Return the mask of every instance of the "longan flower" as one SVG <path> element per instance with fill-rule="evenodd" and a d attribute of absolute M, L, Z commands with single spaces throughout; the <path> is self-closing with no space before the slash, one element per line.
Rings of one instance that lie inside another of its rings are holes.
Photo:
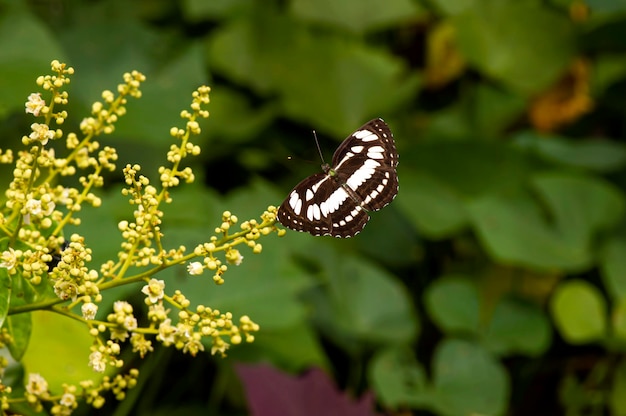
<path fill-rule="evenodd" d="M 44 124 L 36 123 L 31 124 L 32 133 L 28 137 L 33 141 L 39 141 L 42 145 L 46 145 L 49 140 L 54 139 L 55 135 L 55 131 L 50 130 L 48 125 Z"/>
<path fill-rule="evenodd" d="M 14 250 L 13 248 L 9 248 L 0 255 L 0 268 L 5 268 L 9 270 L 13 269 L 17 263 L 19 258 L 23 253 L 19 250 Z"/>
<path fill-rule="evenodd" d="M 45 210 L 41 200 L 34 199 L 30 198 L 26 203 L 24 208 L 27 213 L 39 216 L 41 215 L 46 216 L 50 215 L 54 210 L 56 206 L 54 202 L 50 201 L 45 205 Z"/>
<path fill-rule="evenodd" d="M 241 264 L 243 260 L 243 257 L 238 250 L 234 249 L 231 249 L 226 252 L 225 256 L 227 261 L 231 264 L 237 265 L 237 266 Z"/>
<path fill-rule="evenodd" d="M 45 100 L 42 99 L 40 93 L 33 93 L 29 95 L 28 100 L 25 104 L 25 112 L 30 113 L 37 117 L 45 106 Z"/>
<path fill-rule="evenodd" d="M 69 392 L 65 392 L 62 396 L 59 402 L 59 404 L 63 406 L 69 410 L 73 409 L 77 407 L 77 404 L 75 395 Z"/>
<path fill-rule="evenodd" d="M 26 391 L 30 394 L 40 397 L 46 394 L 48 390 L 48 384 L 46 380 L 39 374 L 35 373 L 31 373 L 29 376 L 28 382 L 26 386 Z"/>
<path fill-rule="evenodd" d="M 184 353 L 188 353 L 192 356 L 196 356 L 198 352 L 203 351 L 204 351 L 204 346 L 200 340 L 200 335 L 198 334 L 193 334 L 197 336 L 193 336 L 184 344 L 183 351 Z"/>
<path fill-rule="evenodd" d="M 61 404 L 66 407 L 71 407 L 76 403 L 76 399 L 74 394 L 70 393 L 64 393 L 61 398 L 59 402 Z"/>
<path fill-rule="evenodd" d="M 154 350 L 152 344 L 150 340 L 146 340 L 144 334 L 134 333 L 131 337 L 131 343 L 133 347 L 133 352 L 139 352 L 141 358 L 143 358 L 148 352 L 152 352 Z"/>
<path fill-rule="evenodd" d="M 162 342 L 165 346 L 169 346 L 175 342 L 175 336 L 177 332 L 177 328 L 171 325 L 171 319 L 167 318 L 159 326 L 159 334 L 157 335 L 157 339 Z"/>
<path fill-rule="evenodd" d="M 202 274 L 203 270 L 203 266 L 201 262 L 193 262 L 188 264 L 187 269 L 187 270 L 189 274 L 194 276 Z"/>
<path fill-rule="evenodd" d="M 102 373 L 105 371 L 106 367 L 106 363 L 104 357 L 102 353 L 98 351 L 95 351 L 90 354 L 89 359 L 89 364 L 92 368 L 93 370 L 97 372 Z"/>
<path fill-rule="evenodd" d="M 83 304 L 81 308 L 82 315 L 85 320 L 93 320 L 98 310 L 98 306 L 91 302 L 90 302 Z"/>
<path fill-rule="evenodd" d="M 159 300 L 163 298 L 164 294 L 164 290 L 165 284 L 163 280 L 151 279 L 142 289 L 142 293 L 148 296 L 147 301 L 151 304 L 156 304 Z"/>

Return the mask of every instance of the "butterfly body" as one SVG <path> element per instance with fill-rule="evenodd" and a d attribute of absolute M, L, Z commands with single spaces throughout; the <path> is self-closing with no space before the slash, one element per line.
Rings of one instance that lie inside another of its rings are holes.
<path fill-rule="evenodd" d="M 370 219 L 368 212 L 380 210 L 394 199 L 398 191 L 398 181 L 396 169 L 398 162 L 398 156 L 392 134 L 386 123 L 381 119 L 374 119 L 364 125 L 344 140 L 334 153 L 331 165 L 322 163 L 322 172 L 309 176 L 296 185 L 279 208 L 277 216 L 279 222 L 286 227 L 298 231 L 308 232 L 314 235 L 329 235 L 337 237 L 351 237 L 359 233 Z"/>

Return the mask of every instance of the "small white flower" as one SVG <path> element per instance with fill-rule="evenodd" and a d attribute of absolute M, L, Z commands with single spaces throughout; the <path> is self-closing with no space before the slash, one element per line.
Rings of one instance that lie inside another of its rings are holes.
<path fill-rule="evenodd" d="M 95 351 L 90 354 L 89 359 L 89 364 L 92 368 L 93 370 L 97 372 L 102 373 L 105 371 L 106 367 L 106 363 L 105 363 L 103 355 L 99 351 Z"/>
<path fill-rule="evenodd" d="M 115 301 L 113 307 L 115 313 L 125 314 L 129 314 L 133 312 L 132 305 L 129 303 L 125 301 Z"/>
<path fill-rule="evenodd" d="M 62 406 L 64 406 L 68 408 L 72 408 L 74 407 L 76 403 L 76 399 L 74 394 L 70 393 L 64 393 L 61 398 L 59 402 Z"/>
<path fill-rule="evenodd" d="M 192 262 L 188 264 L 187 269 L 188 273 L 195 276 L 197 275 L 201 275 L 203 272 L 203 266 L 201 262 Z"/>
<path fill-rule="evenodd" d="M 42 145 L 46 145 L 48 141 L 54 138 L 55 132 L 49 129 L 49 126 L 45 124 L 33 123 L 31 126 L 32 132 L 28 137 L 34 141 L 39 141 Z"/>
<path fill-rule="evenodd" d="M 39 116 L 41 110 L 45 105 L 45 100 L 42 99 L 40 93 L 32 93 L 28 96 L 28 100 L 25 104 L 25 112 L 33 114 L 35 116 Z"/>
<path fill-rule="evenodd" d="M 165 285 L 164 281 L 162 280 L 151 279 L 142 289 L 142 293 L 148 296 L 148 298 L 151 304 L 155 304 L 161 299 L 163 298 Z"/>
<path fill-rule="evenodd" d="M 177 328 L 171 325 L 171 319 L 168 318 L 159 325 L 159 333 L 157 336 L 157 340 L 161 341 L 165 346 L 169 346 L 175 342 L 175 335 L 177 331 Z"/>
<path fill-rule="evenodd" d="M 87 302 L 89 303 L 84 303 L 81 308 L 82 315 L 85 320 L 93 320 L 98 310 L 98 306 L 91 302 Z"/>
<path fill-rule="evenodd" d="M 56 206 L 54 202 L 50 201 L 46 204 L 46 208 L 41 210 L 44 216 L 48 216 L 51 215 L 54 210 Z"/>
<path fill-rule="evenodd" d="M 132 331 L 136 329 L 138 325 L 137 322 L 136 318 L 132 315 L 128 315 L 124 320 L 123 325 L 124 328 L 130 331 Z"/>
<path fill-rule="evenodd" d="M 27 212 L 34 215 L 38 215 L 42 213 L 41 202 L 40 200 L 30 198 L 26 203 L 24 207 Z"/>
<path fill-rule="evenodd" d="M 17 264 L 18 260 L 22 253 L 19 250 L 17 251 L 12 248 L 8 248 L 8 250 L 4 251 L 0 256 L 0 267 L 5 268 L 9 270 L 13 268 Z"/>
<path fill-rule="evenodd" d="M 29 374 L 28 382 L 26 386 L 27 392 L 36 396 L 40 396 L 44 394 L 48 391 L 48 383 L 40 374 L 34 373 Z"/>
<path fill-rule="evenodd" d="M 113 340 L 125 341 L 129 336 L 129 332 L 124 329 L 120 328 L 113 328 L 111 329 L 110 330 L 110 339 Z"/>

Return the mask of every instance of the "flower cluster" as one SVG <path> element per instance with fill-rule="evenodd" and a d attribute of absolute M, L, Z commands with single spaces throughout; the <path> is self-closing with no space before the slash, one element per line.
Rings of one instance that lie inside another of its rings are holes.
<path fill-rule="evenodd" d="M 112 392 L 119 401 L 135 385 L 139 372 L 133 368 L 127 375 L 103 376 L 106 370 L 117 371 L 125 365 L 121 353 L 126 343 L 142 358 L 154 350 L 153 341 L 178 349 L 193 356 L 205 351 L 223 356 L 231 345 L 253 342 L 259 326 L 246 315 L 237 319 L 229 312 L 220 311 L 205 305 L 193 305 L 179 289 L 166 290 L 166 282 L 154 277 L 165 268 L 187 266 L 190 278 L 210 269 L 215 283 L 222 284 L 228 267 L 241 265 L 244 258 L 239 248 L 246 246 L 254 254 L 262 253 L 261 238 L 275 232 L 280 236 L 286 231 L 276 228 L 276 207 L 270 206 L 261 216 L 261 221 L 252 219 L 240 223 L 236 215 L 226 210 L 214 235 L 190 252 L 184 247 L 165 248 L 164 244 L 162 204 L 172 203 L 172 188 L 196 180 L 192 168 L 183 165 L 186 158 L 199 155 L 202 150 L 189 139 L 201 133 L 199 120 L 208 117 L 209 87 L 200 87 L 193 93 L 191 107 L 180 114 L 185 123 L 183 128 L 173 127 L 169 133 L 175 140 L 166 155 L 166 165 L 159 167 L 157 181 L 153 182 L 141 172 L 141 166 L 130 164 L 123 168 L 125 187 L 122 192 L 132 206 L 132 216 L 118 223 L 122 241 L 117 257 L 107 261 L 98 268 L 91 267 L 92 250 L 76 227 L 82 225 L 79 214 L 84 206 L 101 207 L 102 201 L 96 193 L 104 184 L 104 172 L 116 170 L 117 152 L 113 147 L 100 145 L 99 136 L 112 133 L 119 118 L 126 114 L 126 104 L 129 97 L 140 98 L 144 75 L 135 71 L 126 74 L 115 92 L 103 91 L 101 100 L 91 106 L 91 115 L 80 122 L 80 132 L 65 133 L 60 127 L 68 117 L 67 111 L 58 108 L 68 103 L 69 95 L 65 89 L 74 70 L 63 63 L 52 61 L 52 75 L 42 76 L 36 80 L 42 91 L 29 94 L 24 111 L 36 119 L 22 140 L 25 149 L 15 153 L 11 150 L 0 150 L 0 163 L 14 163 L 13 176 L 7 187 L 5 202 L 0 207 L 0 270 L 0 283 L 19 289 L 19 296 L 11 297 L 8 316 L 44 309 L 80 321 L 93 339 L 90 351 L 85 351 L 85 364 L 101 376 L 100 381 L 84 380 L 77 386 L 64 384 L 61 391 L 51 391 L 44 377 L 35 373 L 28 375 L 23 397 L 14 397 L 11 386 L 0 383 L 0 405 L 5 412 L 12 411 L 12 404 L 27 402 L 38 412 L 46 405 L 54 415 L 70 415 L 81 399 L 97 409 L 104 404 L 104 392 Z M 138 313 L 134 310 L 144 305 L 133 305 L 123 300 L 113 301 L 113 310 L 104 317 L 99 308 L 108 289 L 144 281 L 142 289 L 148 313 Z M 0 332 L 0 347 L 11 343 L 13 348 L 27 348 L 29 331 L 4 326 Z M 49 146 L 51 142 L 65 137 L 66 154 Z M 60 179 L 76 175 L 77 187 L 59 185 Z M 0 358 L 0 375 L 8 363 L 5 358 Z M 67 226 L 75 226 L 71 233 L 66 231 Z"/>
<path fill-rule="evenodd" d="M 68 416 L 78 407 L 78 400 L 82 398 L 89 404 L 95 408 L 101 408 L 105 402 L 104 393 L 111 391 L 118 400 L 123 400 L 128 389 L 136 386 L 138 374 L 137 370 L 131 370 L 127 375 L 119 374 L 112 378 L 105 375 L 99 384 L 89 380 L 80 383 L 81 392 L 75 385 L 63 384 L 63 391 L 55 394 L 50 391 L 48 383 L 44 377 L 36 373 L 29 373 L 25 388 L 25 399 L 38 413 L 43 411 L 43 402 L 51 403 L 50 414 L 57 416 Z M 10 401 L 6 396 L 2 396 L 2 409 L 6 412 L 10 407 Z M 11 388 L 7 386 L 5 392 L 11 393 Z"/>
<path fill-rule="evenodd" d="M 267 210 L 261 215 L 262 222 L 252 219 L 244 222 L 240 225 L 239 230 L 233 232 L 231 227 L 237 224 L 239 218 L 226 210 L 222 215 L 222 224 L 214 230 L 218 235 L 210 237 L 210 242 L 199 245 L 194 250 L 194 255 L 205 257 L 202 263 L 197 261 L 189 263 L 187 269 L 191 275 L 200 275 L 206 269 L 214 272 L 213 279 L 215 283 L 219 285 L 224 283 L 223 275 L 229 267 L 214 255 L 215 253 L 223 251 L 226 262 L 233 265 L 240 265 L 244 259 L 241 253 L 233 247 L 243 243 L 250 248 L 255 255 L 262 252 L 262 246 L 258 241 L 260 237 L 276 232 L 279 237 L 285 235 L 285 230 L 275 227 L 277 208 L 270 205 Z"/>

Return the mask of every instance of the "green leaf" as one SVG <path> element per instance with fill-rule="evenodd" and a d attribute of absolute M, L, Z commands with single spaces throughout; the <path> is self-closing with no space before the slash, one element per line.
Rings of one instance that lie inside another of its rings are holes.
<path fill-rule="evenodd" d="M 541 268 L 559 268 L 569 270 L 580 270 L 590 265 L 592 260 L 591 242 L 594 234 L 602 229 L 614 226 L 623 216 L 625 206 L 623 195 L 611 185 L 597 178 L 558 173 L 536 175 L 533 179 L 533 184 L 540 196 L 544 199 L 553 219 L 554 225 L 547 223 L 538 205 L 528 196 L 521 195 L 516 198 L 500 196 L 489 196 L 469 202 L 467 207 L 479 236 L 492 255 L 501 261 Z"/>
<path fill-rule="evenodd" d="M 7 346 L 12 356 L 16 361 L 20 361 L 24 355 L 30 343 L 32 330 L 32 318 L 30 313 L 21 313 L 19 314 L 9 315 L 5 321 L 3 327 L 7 329 L 13 338 L 13 342 Z M 13 302 L 17 305 L 20 302 Z"/>
<path fill-rule="evenodd" d="M 527 110 L 527 101 L 522 97 L 510 91 L 499 88 L 490 83 L 478 84 L 473 92 L 464 102 L 469 120 L 470 133 L 479 134 L 489 137 L 500 137 Z"/>
<path fill-rule="evenodd" d="M 619 299 L 616 304 L 612 311 L 611 316 L 611 326 L 612 334 L 622 342 L 626 342 L 626 297 Z"/>
<path fill-rule="evenodd" d="M 8 111 L 20 110 L 23 114 L 25 103 L 29 94 L 38 90 L 36 83 L 36 78 L 41 75 L 50 73 L 50 62 L 54 59 L 64 60 L 65 54 L 54 36 L 44 22 L 28 13 L 25 7 L 7 4 L 3 4 L 3 9 L 0 18 L 0 37 L 3 41 L 0 50 L 0 101 L 0 118 Z M 42 98 L 49 100 L 48 96 Z"/>
<path fill-rule="evenodd" d="M 597 177 L 559 173 L 536 174 L 532 180 L 532 184 L 546 203 L 553 217 L 556 228 L 561 235 L 569 242 L 583 246 L 589 245 L 594 234 L 603 229 L 609 229 L 617 225 L 621 221 L 624 214 L 626 204 L 623 193 L 613 185 Z"/>
<path fill-rule="evenodd" d="M 591 73 L 591 80 L 592 96 L 600 96 L 606 93 L 613 84 L 618 83 L 626 76 L 626 57 L 620 54 L 608 54 L 606 55 L 601 55 L 594 59 L 594 69 Z"/>
<path fill-rule="evenodd" d="M 332 132 L 342 137 L 369 118 L 394 108 L 412 96 L 418 86 L 417 75 L 409 73 L 404 63 L 385 52 L 367 47 L 362 43 L 326 32 L 314 32 L 286 15 L 280 15 L 269 7 L 263 7 L 256 11 L 257 19 L 238 19 L 218 30 L 209 40 L 209 52 L 214 68 L 235 82 L 248 85 L 262 94 L 278 94 L 284 113 L 295 119 L 310 123 L 322 130 Z"/>
<path fill-rule="evenodd" d="M 431 238 L 445 238 L 458 232 L 467 225 L 467 218 L 464 207 L 457 193 L 451 187 L 427 174 L 403 169 L 401 164 L 400 176 L 402 180 L 402 189 L 397 198 L 397 203 L 402 211 L 421 233 Z"/>
<path fill-rule="evenodd" d="M 479 0 L 432 0 L 430 3 L 436 8 L 446 15 L 453 15 L 458 14 L 472 7 L 477 7 L 476 4 Z"/>
<path fill-rule="evenodd" d="M 523 186 L 527 180 L 530 169 L 528 162 L 521 152 L 509 146 L 473 140 L 464 141 L 447 141 L 429 142 L 422 145 L 410 147 L 401 155 L 402 159 L 400 167 L 406 162 L 410 164 L 412 171 L 425 174 L 437 181 L 445 188 L 449 188 L 460 198 L 471 197 L 508 190 Z M 404 182 L 400 176 L 401 194 Z M 414 180 L 415 176 L 409 176 L 409 180 Z"/>
<path fill-rule="evenodd" d="M 299 321 L 293 326 L 274 330 L 263 327 L 255 336 L 254 344 L 241 348 L 233 348 L 228 351 L 229 358 L 235 361 L 241 360 L 258 362 L 268 360 L 274 363 L 280 363 L 281 367 L 292 372 L 299 372 L 313 367 L 330 368 L 330 364 L 316 333 L 311 326 L 305 325 L 303 321 Z"/>
<path fill-rule="evenodd" d="M 496 0 L 477 1 L 475 7 L 469 7 L 462 13 L 454 16 L 453 21 L 457 29 L 457 38 L 460 49 L 469 62 L 481 71 L 519 92 L 528 95 L 538 92 L 556 80 L 571 62 L 574 55 L 573 25 L 570 20 L 535 1 L 522 1 L 512 2 Z"/>
<path fill-rule="evenodd" d="M 499 355 L 506 355 L 521 354 L 534 357 L 544 354 L 551 344 L 551 330 L 550 323 L 542 310 L 536 306 L 513 298 L 504 298 L 496 307 L 493 313 L 492 318 L 482 338 L 484 345 L 491 351 Z"/>
<path fill-rule="evenodd" d="M 414 339 L 418 330 L 418 323 L 405 288 L 390 274 L 363 258 L 338 254 L 337 258 L 327 257 L 323 264 L 328 280 L 325 292 L 321 289 L 310 294 L 309 299 L 315 303 L 316 314 L 314 318 L 320 329 L 347 348 L 355 348 L 360 349 L 369 344 L 406 343 Z"/>
<path fill-rule="evenodd" d="M 568 342 L 574 344 L 582 344 L 602 340 L 607 336 L 607 306 L 599 290 L 594 286 L 580 279 L 573 279 L 559 285 L 550 301 L 550 307 L 554 322 L 562 337 Z"/>
<path fill-rule="evenodd" d="M 616 368 L 612 370 L 613 378 L 612 382 L 607 386 L 610 388 L 609 397 L 610 414 L 615 415 L 622 415 L 626 414 L 626 396 L 623 391 L 626 391 L 626 362 L 620 361 Z"/>
<path fill-rule="evenodd" d="M 623 260 L 626 259 L 626 241 L 616 238 L 612 238 L 603 246 L 599 256 L 601 276 L 604 284 L 608 292 L 613 299 L 620 299 L 626 297 L 626 262 Z"/>
<path fill-rule="evenodd" d="M 169 133 L 171 126 L 183 127 L 186 121 L 180 118 L 181 110 L 188 110 L 192 100 L 192 94 L 200 85 L 208 83 L 204 61 L 204 50 L 200 43 L 189 42 L 188 46 L 179 50 L 175 58 L 165 62 L 146 74 L 147 78 L 141 87 L 143 97 L 137 102 L 131 100 L 132 111 L 120 119 L 116 126 L 115 136 L 123 138 L 120 145 L 133 141 L 141 146 L 158 146 L 159 152 L 151 157 L 158 156 L 160 164 L 164 163 L 165 152 L 175 141 Z M 146 164 L 136 158 L 141 151 L 132 152 L 134 164 L 138 162 L 146 169 Z M 201 128 L 209 127 L 211 121 L 209 117 L 208 121 L 200 119 Z M 116 84 L 121 82 L 121 71 L 116 80 Z M 207 108 L 211 111 L 212 103 Z M 128 71 L 137 68 L 127 68 Z"/>
<path fill-rule="evenodd" d="M 499 362 L 480 346 L 466 341 L 447 339 L 436 350 L 433 363 L 434 392 L 437 397 L 437 406 L 444 415 L 466 415 L 475 414 L 496 415 L 505 413 L 510 387 L 509 379 L 505 370 Z"/>
<path fill-rule="evenodd" d="M 64 316 L 49 312 L 37 311 L 31 313 L 33 322 L 31 341 L 22 361 L 27 372 L 39 373 L 47 380 L 51 392 L 58 394 L 63 393 L 62 383 L 77 384 L 84 379 L 91 379 L 98 383 L 97 379 L 104 376 L 94 372 L 88 364 L 89 360 L 90 348 L 93 343 L 93 339 L 89 333 L 89 329 L 86 325 Z M 108 370 L 112 370 L 109 366 Z"/>
<path fill-rule="evenodd" d="M 187 21 L 195 22 L 202 22 L 208 19 L 222 18 L 226 18 L 240 14 L 249 12 L 252 8 L 253 0 L 214 0 L 210 1 L 200 0 L 185 0 L 181 2 L 182 10 Z"/>
<path fill-rule="evenodd" d="M 259 108 L 251 103 L 248 97 L 228 87 L 219 85 L 214 88 L 212 87 L 210 95 L 211 102 L 209 106 L 210 117 L 206 123 L 207 136 L 211 139 L 235 144 L 251 141 L 258 138 L 259 132 L 267 128 L 274 119 L 277 112 L 277 106 L 270 104 Z M 211 144 L 202 147 L 208 149 Z"/>
<path fill-rule="evenodd" d="M 574 242 L 568 241 L 554 231 L 546 221 L 535 201 L 528 196 L 502 196 L 490 195 L 468 202 L 466 206 L 472 222 L 481 241 L 492 257 L 501 262 L 548 270 L 555 268 L 574 271 L 584 269 L 591 264 L 592 259 L 589 247 L 578 245 Z"/>
<path fill-rule="evenodd" d="M 357 33 L 361 34 L 369 30 L 389 26 L 414 19 L 419 15 L 420 10 L 416 3 L 409 0 L 393 0 L 382 3 L 376 0 L 342 1 L 324 0 L 320 1 L 308 0 L 296 0 L 291 2 L 291 11 L 296 17 L 317 22 L 333 25 Z"/>
<path fill-rule="evenodd" d="M 595 138 L 586 140 L 573 140 L 563 137 L 543 135 L 533 132 L 524 132 L 514 136 L 514 142 L 517 147 L 531 151 L 546 161 L 567 167 L 572 167 L 586 169 L 604 173 L 613 171 L 623 168 L 626 164 L 626 146 L 617 142 Z"/>
<path fill-rule="evenodd" d="M 429 286 L 424 294 L 424 304 L 428 313 L 439 329 L 446 333 L 464 332 L 466 333 L 475 334 L 479 327 L 480 314 L 479 294 L 476 288 L 468 278 L 453 276 L 448 276 L 437 279 Z"/>
<path fill-rule="evenodd" d="M 377 397 L 386 407 L 399 408 L 410 406 L 414 408 L 426 405 L 430 397 L 427 391 L 426 373 L 422 366 L 415 359 L 410 349 L 406 348 L 388 348 L 377 353 L 369 364 L 368 377 Z"/>

